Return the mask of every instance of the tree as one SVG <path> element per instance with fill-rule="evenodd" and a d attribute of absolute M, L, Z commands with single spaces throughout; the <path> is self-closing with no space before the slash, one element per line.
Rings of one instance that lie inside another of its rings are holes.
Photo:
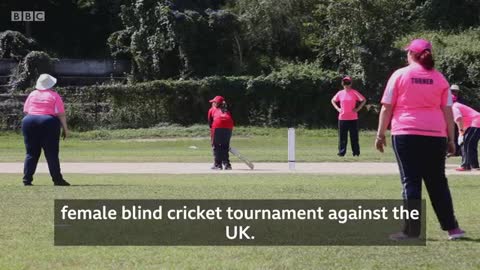
<path fill-rule="evenodd" d="M 175 77 L 179 76 L 183 78 L 200 77 L 211 75 L 229 75 L 239 71 L 236 67 L 241 66 L 242 53 L 239 38 L 239 24 L 237 16 L 228 11 L 207 9 L 202 11 L 190 10 L 175 10 L 176 4 L 168 1 L 148 0 L 138 0 L 132 4 L 123 6 L 121 16 L 125 29 L 112 34 L 108 40 L 113 56 L 131 57 L 133 64 L 133 74 L 135 80 L 142 81 Z M 182 6 L 188 6 L 186 2 Z"/>
<path fill-rule="evenodd" d="M 410 20 L 413 14 L 411 1 L 371 0 L 320 0 L 314 13 L 314 21 L 306 26 L 310 33 L 307 38 L 307 43 L 317 53 L 317 57 L 324 67 L 336 69 L 343 74 L 347 73 L 361 79 L 373 96 L 380 93 L 386 79 L 393 69 L 398 67 L 401 63 L 401 52 L 394 47 L 394 41 L 410 30 Z"/>

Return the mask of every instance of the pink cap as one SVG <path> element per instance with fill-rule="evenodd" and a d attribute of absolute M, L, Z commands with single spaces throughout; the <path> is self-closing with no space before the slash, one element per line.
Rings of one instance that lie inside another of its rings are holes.
<path fill-rule="evenodd" d="M 351 83 L 352 80 L 350 76 L 346 76 L 344 77 L 343 77 L 342 81 L 350 81 Z"/>
<path fill-rule="evenodd" d="M 222 103 L 224 100 L 225 99 L 221 96 L 216 96 L 208 102 L 210 102 L 210 103 L 214 102 L 218 103 Z"/>
<path fill-rule="evenodd" d="M 409 45 L 404 49 L 410 51 L 417 53 L 420 53 L 426 50 L 432 50 L 432 46 L 430 42 L 424 39 L 414 39 L 416 40 L 412 40 Z"/>

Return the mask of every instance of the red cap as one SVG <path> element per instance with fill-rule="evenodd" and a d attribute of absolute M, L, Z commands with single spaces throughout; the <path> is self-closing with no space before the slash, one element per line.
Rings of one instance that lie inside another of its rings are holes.
<path fill-rule="evenodd" d="M 404 49 L 410 51 L 417 53 L 420 53 L 426 50 L 432 50 L 432 46 L 430 42 L 424 39 L 414 39 L 416 40 L 412 40 L 409 45 Z"/>
<path fill-rule="evenodd" d="M 344 77 L 343 77 L 342 81 L 350 81 L 351 83 L 352 80 L 350 76 L 346 76 Z"/>
<path fill-rule="evenodd" d="M 212 103 L 213 102 L 220 103 L 224 102 L 224 98 L 221 96 L 216 96 L 208 102 Z"/>

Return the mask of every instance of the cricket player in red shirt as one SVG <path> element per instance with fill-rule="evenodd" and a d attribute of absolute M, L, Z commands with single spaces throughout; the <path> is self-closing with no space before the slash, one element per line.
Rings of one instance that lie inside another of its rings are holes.
<path fill-rule="evenodd" d="M 234 127 L 233 119 L 231 113 L 227 109 L 227 105 L 224 98 L 221 96 L 217 96 L 210 101 L 212 105 L 208 112 L 208 121 L 211 131 L 211 139 L 214 156 L 214 164 L 212 168 L 214 170 L 231 170 L 232 168 L 229 159 L 230 140 L 232 135 L 232 131 Z"/>

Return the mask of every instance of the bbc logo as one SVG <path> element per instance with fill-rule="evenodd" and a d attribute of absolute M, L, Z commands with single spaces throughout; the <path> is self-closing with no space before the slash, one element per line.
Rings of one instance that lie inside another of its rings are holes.
<path fill-rule="evenodd" d="M 11 11 L 11 21 L 16 22 L 22 22 L 39 21 L 45 21 L 45 12 L 43 11 Z"/>

